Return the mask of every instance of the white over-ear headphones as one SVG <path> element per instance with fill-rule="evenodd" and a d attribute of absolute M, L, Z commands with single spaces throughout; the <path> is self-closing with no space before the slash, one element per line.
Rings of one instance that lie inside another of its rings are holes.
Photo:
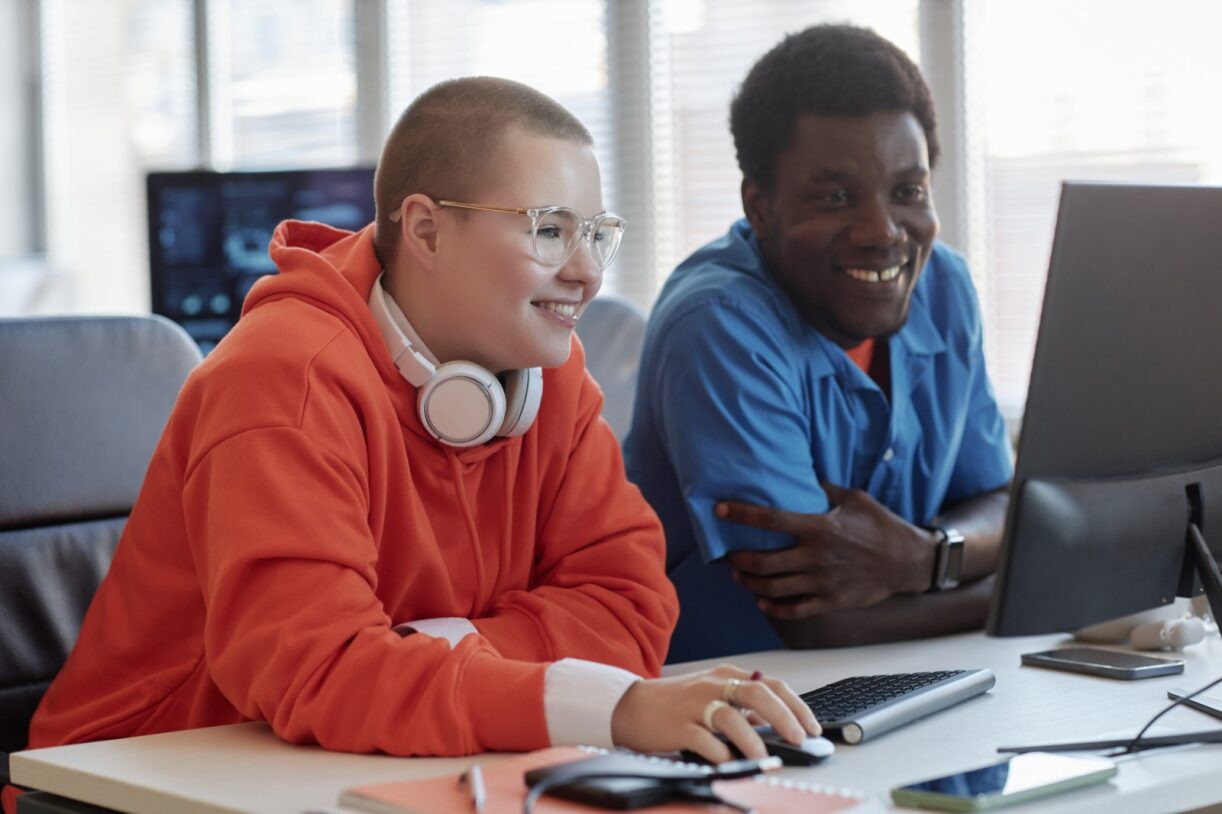
<path fill-rule="evenodd" d="M 524 434 L 533 423 L 538 411 L 542 394 L 542 372 L 539 367 L 504 373 L 504 384 L 491 372 L 472 362 L 456 361 L 439 364 L 423 344 L 394 299 L 384 292 L 381 275 L 370 290 L 369 305 L 397 368 L 405 379 L 418 388 L 417 406 L 421 423 L 436 440 L 453 447 L 470 447 L 484 443 L 495 436 L 510 437 Z"/>

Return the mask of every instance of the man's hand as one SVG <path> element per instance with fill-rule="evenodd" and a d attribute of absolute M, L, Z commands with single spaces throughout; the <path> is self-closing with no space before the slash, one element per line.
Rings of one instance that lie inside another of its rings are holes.
<path fill-rule="evenodd" d="M 796 546 L 773 552 L 736 552 L 728 555 L 736 578 L 758 598 L 762 611 L 778 619 L 804 619 L 831 610 L 867 607 L 897 594 L 919 593 L 928 589 L 933 569 L 936 535 L 903 520 L 864 491 L 845 489 L 826 482 L 822 486 L 835 507 L 827 514 L 805 514 L 729 501 L 716 504 L 715 514 L 723 520 L 794 535 Z"/>

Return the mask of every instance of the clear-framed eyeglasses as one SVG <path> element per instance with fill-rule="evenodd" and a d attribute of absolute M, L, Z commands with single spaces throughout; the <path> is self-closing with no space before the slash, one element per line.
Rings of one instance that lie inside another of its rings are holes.
<path fill-rule="evenodd" d="M 497 207 L 449 200 L 438 200 L 438 206 L 493 212 L 526 215 L 531 218 L 531 232 L 533 248 L 536 259 L 545 265 L 558 267 L 564 265 L 576 251 L 583 239 L 588 242 L 591 256 L 600 270 L 604 269 L 612 262 L 619 248 L 626 226 L 624 219 L 616 214 L 604 212 L 585 219 L 575 210 L 562 206 L 549 206 L 529 209 Z"/>

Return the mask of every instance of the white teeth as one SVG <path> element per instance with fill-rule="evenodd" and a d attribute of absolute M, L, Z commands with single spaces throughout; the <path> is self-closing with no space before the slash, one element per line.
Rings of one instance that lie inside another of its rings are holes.
<path fill-rule="evenodd" d="M 845 273 L 856 280 L 873 283 L 888 282 L 895 279 L 899 274 L 903 267 L 901 266 L 895 266 L 880 271 L 876 271 L 864 269 L 848 268 L 844 269 Z"/>
<path fill-rule="evenodd" d="M 538 303 L 539 307 L 556 313 L 562 316 L 569 317 L 574 317 L 577 310 L 577 304 L 567 303 L 543 302 Z"/>

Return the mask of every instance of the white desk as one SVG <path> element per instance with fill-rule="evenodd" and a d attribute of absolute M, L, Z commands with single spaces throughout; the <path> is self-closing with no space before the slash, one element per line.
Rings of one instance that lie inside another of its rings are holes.
<path fill-rule="evenodd" d="M 849 675 L 987 666 L 997 674 L 997 686 L 986 695 L 856 747 L 839 745 L 835 756 L 818 767 L 782 770 L 796 779 L 868 792 L 884 801 L 891 786 L 996 761 L 995 747 L 1132 734 L 1164 704 L 1168 687 L 1195 688 L 1222 674 L 1222 643 L 1216 635 L 1186 650 L 1184 675 L 1125 682 L 1019 666 L 1019 653 L 1056 646 L 1066 637 L 1052 636 L 997 640 L 970 634 L 933 640 L 828 651 L 768 652 L 734 658 L 736 664 L 782 677 L 800 692 Z M 136 814 L 242 812 L 293 814 L 332 806 L 346 786 L 456 772 L 473 759 L 411 759 L 326 752 L 318 748 L 290 746 L 276 739 L 265 723 L 239 725 L 29 751 L 12 756 L 11 767 L 14 782 L 90 803 Z M 1007 811 L 1138 813 L 1193 810 L 1216 805 L 1222 812 L 1222 744 L 1153 753 L 1121 764 L 1119 774 L 1107 784 L 1021 806 Z M 1177 709 L 1159 722 L 1160 730 L 1194 731 L 1219 727 L 1218 721 L 1193 710 Z M 698 663 L 667 668 L 672 673 L 706 665 Z"/>

